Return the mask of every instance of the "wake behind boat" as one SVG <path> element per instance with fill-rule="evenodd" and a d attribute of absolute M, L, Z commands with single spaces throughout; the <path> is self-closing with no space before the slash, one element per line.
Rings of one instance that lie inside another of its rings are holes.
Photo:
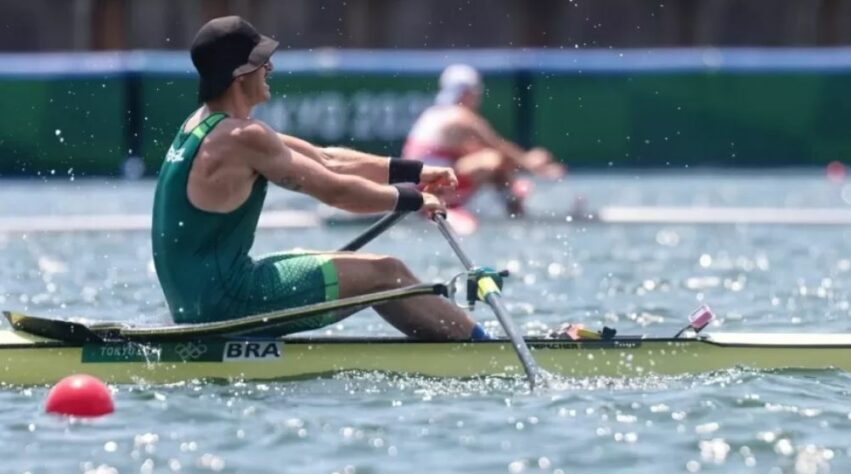
<path fill-rule="evenodd" d="M 531 213 L 524 216 L 483 215 L 476 211 L 463 208 L 449 209 L 450 223 L 461 222 L 460 233 L 471 228 L 475 231 L 482 224 L 490 225 L 512 222 L 555 225 L 563 224 L 580 225 L 769 225 L 796 226 L 851 226 L 851 209 L 836 207 L 735 207 L 709 206 L 602 206 L 590 209 L 580 198 L 566 212 L 550 211 Z M 381 215 L 353 215 L 322 208 L 318 212 L 319 220 L 326 226 L 362 225 L 377 220 Z"/>
<path fill-rule="evenodd" d="M 707 207 L 613 206 L 604 206 L 594 209 L 572 209 L 567 212 L 543 212 L 522 217 L 513 217 L 498 215 L 480 215 L 475 212 L 461 208 L 448 210 L 450 222 L 459 218 L 475 222 L 471 225 L 476 228 L 483 224 L 492 225 L 504 222 L 514 222 L 555 224 L 648 225 L 740 225 L 843 226 L 851 225 L 851 209 L 838 208 L 728 207 Z M 48 215 L 30 216 L 0 216 L 0 234 L 68 232 L 93 232 L 110 231 L 117 232 L 150 231 L 151 216 L 147 214 L 82 214 L 57 216 Z M 333 227 L 361 226 L 376 222 L 382 214 L 355 214 L 338 212 L 325 208 L 320 208 L 316 211 L 272 210 L 264 212 L 257 227 L 265 229 L 293 229 L 325 226 Z"/>

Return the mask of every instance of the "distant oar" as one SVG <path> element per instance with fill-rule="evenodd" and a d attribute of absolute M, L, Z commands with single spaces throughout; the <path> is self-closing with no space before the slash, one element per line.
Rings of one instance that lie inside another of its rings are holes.
<path fill-rule="evenodd" d="M 399 211 L 401 212 L 393 212 L 386 215 L 372 225 L 360 235 L 341 248 L 340 251 L 357 251 L 365 245 L 373 240 L 386 230 L 391 227 L 406 216 L 408 212 Z"/>
<path fill-rule="evenodd" d="M 536 383 L 539 377 L 540 370 L 525 341 L 518 332 L 507 310 L 499 298 L 500 290 L 495 281 L 488 276 L 478 281 L 478 291 L 480 296 L 492 309 L 512 343 L 523 365 L 529 381 L 530 389 L 534 389 Z M 472 261 L 461 248 L 453 231 L 447 223 L 444 216 L 436 214 L 433 218 L 441 232 L 468 272 L 476 267 Z"/>

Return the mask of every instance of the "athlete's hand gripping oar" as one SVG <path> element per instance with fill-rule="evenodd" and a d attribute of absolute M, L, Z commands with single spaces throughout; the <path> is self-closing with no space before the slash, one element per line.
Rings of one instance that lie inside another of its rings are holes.
<path fill-rule="evenodd" d="M 518 332 L 507 310 L 502 303 L 499 297 L 500 291 L 498 286 L 492 277 L 486 276 L 478 280 L 478 296 L 490 306 L 512 343 L 522 363 L 530 384 L 530 389 L 534 389 L 536 383 L 539 377 L 539 369 L 525 341 Z M 473 262 L 462 250 L 451 228 L 446 221 L 444 215 L 436 214 L 432 217 L 441 232 L 455 253 L 461 261 L 466 270 L 471 271 L 475 269 Z"/>
<path fill-rule="evenodd" d="M 387 214 L 368 228 L 368 229 L 344 246 L 340 248 L 340 251 L 357 251 L 370 242 L 408 215 L 410 211 L 396 211 Z M 452 189 L 457 185 L 457 181 L 452 181 L 450 186 L 444 186 L 439 183 L 426 185 L 423 190 L 424 192 L 431 193 L 438 190 L 446 188 Z M 438 167 L 434 169 L 440 170 Z"/>

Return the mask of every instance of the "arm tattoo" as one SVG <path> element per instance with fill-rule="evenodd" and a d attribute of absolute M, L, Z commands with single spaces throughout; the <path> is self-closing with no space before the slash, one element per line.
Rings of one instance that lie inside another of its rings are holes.
<path fill-rule="evenodd" d="M 284 188 L 289 190 L 298 192 L 302 189 L 302 185 L 297 178 L 290 176 L 285 176 L 276 181 L 277 185 Z"/>

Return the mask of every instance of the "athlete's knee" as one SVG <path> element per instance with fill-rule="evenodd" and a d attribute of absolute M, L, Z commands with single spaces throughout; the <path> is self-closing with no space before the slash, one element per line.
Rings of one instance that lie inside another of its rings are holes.
<path fill-rule="evenodd" d="M 382 287 L 386 289 L 396 288 L 410 285 L 416 283 L 416 279 L 412 273 L 402 261 L 394 257 L 387 256 L 383 256 L 373 261 L 376 268 L 376 273 L 380 276 L 379 280 Z"/>

